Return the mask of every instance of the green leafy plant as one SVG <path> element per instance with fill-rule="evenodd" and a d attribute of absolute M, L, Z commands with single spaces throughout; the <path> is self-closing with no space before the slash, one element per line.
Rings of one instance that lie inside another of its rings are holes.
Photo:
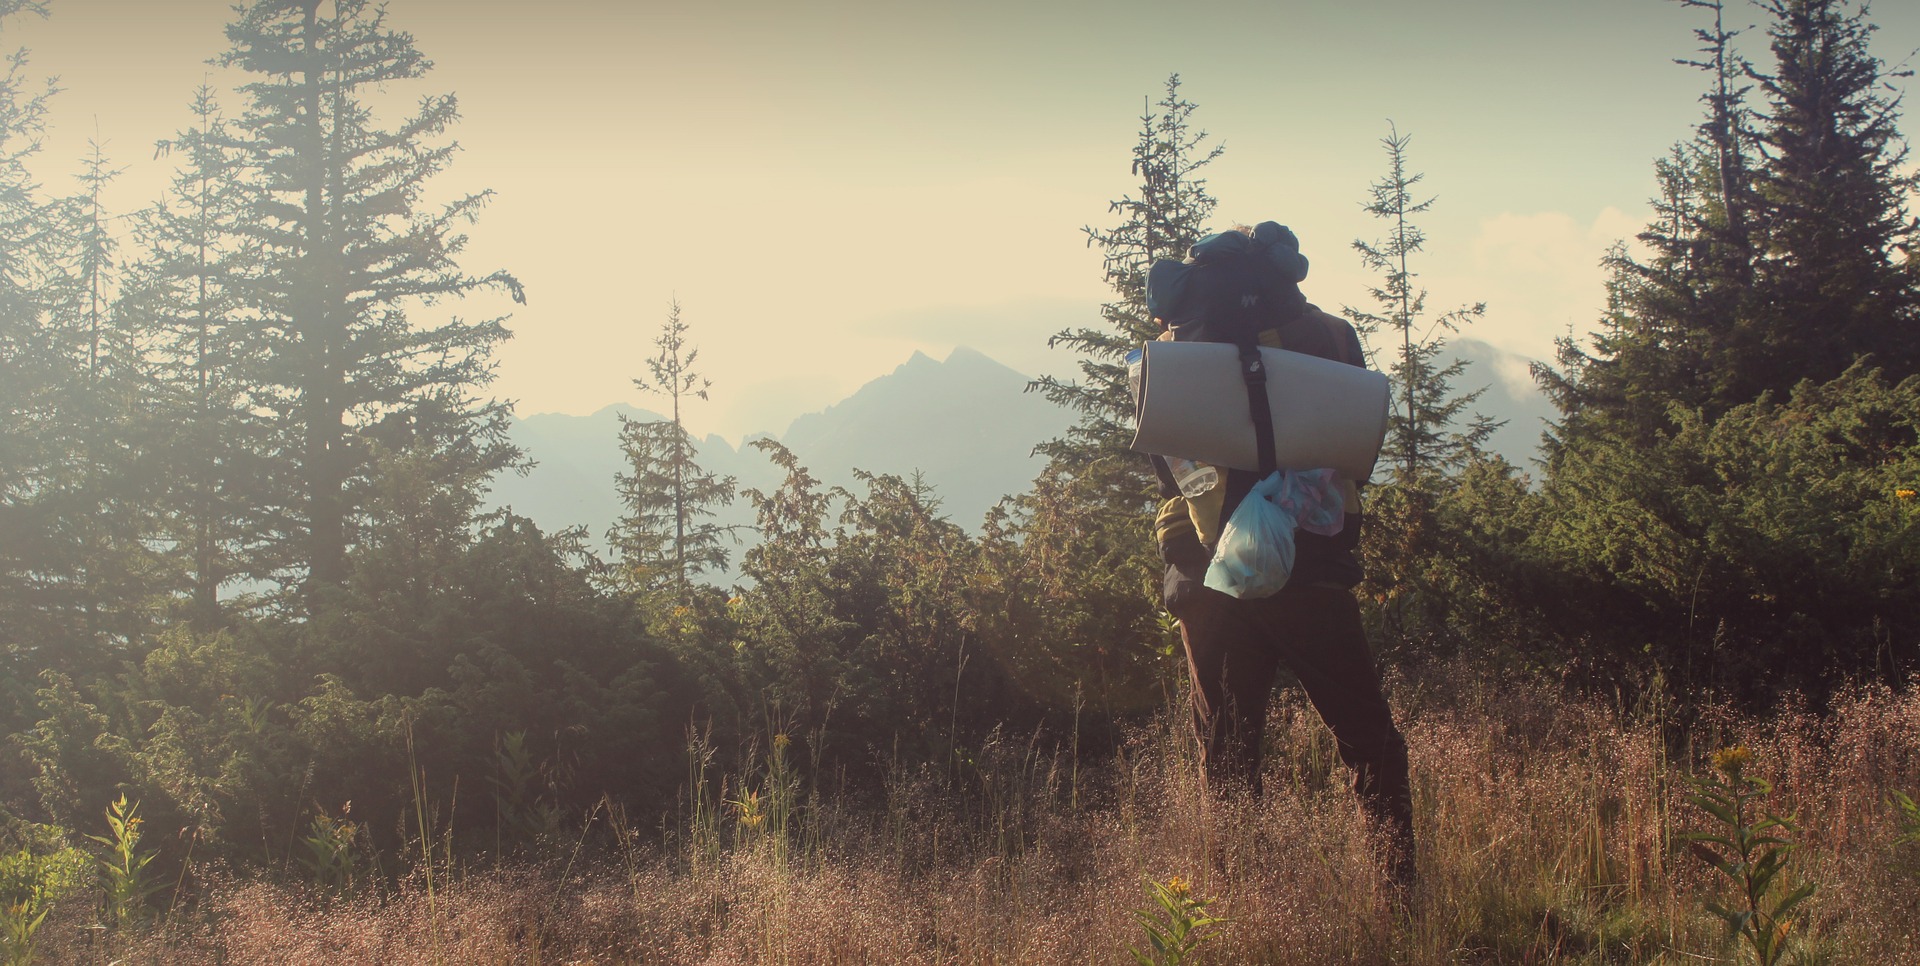
<path fill-rule="evenodd" d="M 315 814 L 307 834 L 301 840 L 306 852 L 297 858 L 309 872 L 316 887 L 326 892 L 337 893 L 352 891 L 359 862 L 355 847 L 359 827 L 346 817 L 350 814 L 351 802 L 342 808 L 342 816 L 336 819 L 323 813 Z"/>
<path fill-rule="evenodd" d="M 107 917 L 112 925 L 126 926 L 144 917 L 145 905 L 151 896 L 165 887 L 165 882 L 154 879 L 147 869 L 158 852 L 150 850 L 142 852 L 139 848 L 144 820 L 138 816 L 138 803 L 129 804 L 123 793 L 105 810 L 109 835 L 88 835 L 89 839 L 106 847 L 107 853 L 97 859 Z"/>
<path fill-rule="evenodd" d="M 495 754 L 496 774 L 487 780 L 494 786 L 493 798 L 496 812 L 497 837 L 503 836 L 511 841 L 526 843 L 555 838 L 559 835 L 563 817 L 562 811 L 541 796 L 539 786 L 544 776 L 526 743 L 526 731 L 513 731 L 502 736 L 496 741 Z"/>
<path fill-rule="evenodd" d="M 1760 802 L 1773 790 L 1769 782 L 1744 772 L 1752 753 L 1742 745 L 1716 751 L 1712 757 L 1713 774 L 1688 779 L 1696 791 L 1687 801 L 1708 813 L 1720 826 L 1712 831 L 1686 835 L 1694 854 L 1726 876 L 1738 892 L 1732 904 L 1707 903 L 1708 910 L 1727 923 L 1730 941 L 1744 938 L 1760 966 L 1772 966 L 1782 961 L 1797 921 L 1790 914 L 1817 890 L 1813 882 L 1802 883 L 1775 899 L 1776 886 L 1784 887 L 1791 854 L 1798 846 L 1789 838 L 1798 830 L 1790 818 L 1768 812 Z"/>
<path fill-rule="evenodd" d="M 90 863 L 85 853 L 69 848 L 61 848 L 45 855 L 28 848 L 22 848 L 17 851 L 0 855 L 0 958 L 6 966 L 27 966 L 32 960 L 38 932 L 57 901 L 83 884 Z"/>
<path fill-rule="evenodd" d="M 1179 875 L 1163 883 L 1148 878 L 1146 888 L 1158 907 L 1134 912 L 1148 936 L 1150 951 L 1145 953 L 1131 946 L 1129 950 L 1136 962 L 1144 966 L 1176 966 L 1186 963 L 1200 945 L 1214 935 L 1211 928 L 1228 921 L 1207 914 L 1206 907 L 1212 900 L 1199 898 L 1192 892 L 1190 884 Z"/>
<path fill-rule="evenodd" d="M 1920 804 L 1902 791 L 1894 790 L 1890 792 L 1890 802 L 1894 807 L 1900 832 L 1894 841 L 1894 846 L 1920 846 Z M 1907 864 L 1906 869 L 1916 880 L 1920 880 L 1920 864 Z"/>
<path fill-rule="evenodd" d="M 1895 807 L 1901 832 L 1894 842 L 1898 845 L 1920 845 L 1920 803 L 1899 790 L 1893 790 L 1890 795 L 1890 801 Z"/>

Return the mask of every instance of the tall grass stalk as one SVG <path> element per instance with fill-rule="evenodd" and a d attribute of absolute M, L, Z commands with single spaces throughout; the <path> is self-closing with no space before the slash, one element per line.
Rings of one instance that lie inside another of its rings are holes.
<path fill-rule="evenodd" d="M 444 962 L 443 911 L 440 904 L 440 896 L 436 893 L 434 831 L 427 800 L 425 771 L 418 766 L 412 722 L 408 720 L 404 728 L 415 822 L 419 840 L 421 866 L 424 882 L 432 960 L 436 964 Z"/>

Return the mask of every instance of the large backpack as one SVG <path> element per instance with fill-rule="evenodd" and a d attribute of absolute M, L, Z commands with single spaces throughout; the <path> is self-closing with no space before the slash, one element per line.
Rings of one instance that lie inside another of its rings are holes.
<path fill-rule="evenodd" d="M 1186 261 L 1158 260 L 1149 269 L 1146 289 L 1149 312 L 1172 332 L 1176 340 L 1230 343 L 1239 348 L 1240 368 L 1256 438 L 1260 478 L 1274 471 L 1273 431 L 1265 384 L 1265 369 L 1258 350 L 1266 333 L 1284 333 L 1324 314 L 1309 308 L 1297 285 L 1307 275 L 1308 261 L 1299 253 L 1297 238 L 1285 227 L 1269 220 L 1249 231 L 1231 231 L 1207 236 L 1191 248 Z M 1316 339 L 1327 345 L 1295 347 L 1285 333 L 1274 341 L 1332 359 L 1344 346 L 1329 332 Z M 1164 459 L 1152 458 L 1162 497 L 1178 496 L 1179 490 Z"/>

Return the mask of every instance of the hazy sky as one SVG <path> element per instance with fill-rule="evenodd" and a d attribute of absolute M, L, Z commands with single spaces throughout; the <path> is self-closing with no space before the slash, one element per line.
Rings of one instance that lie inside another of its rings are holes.
<path fill-rule="evenodd" d="M 1416 264 L 1436 308 L 1485 300 L 1489 315 L 1468 333 L 1522 356 L 1546 356 L 1554 335 L 1588 330 L 1601 303 L 1597 258 L 1645 221 L 1652 160 L 1690 132 L 1706 78 L 1671 61 L 1692 51 L 1699 12 L 1656 0 L 1360 0 L 1325 2 L 743 2 L 392 0 L 388 14 L 437 65 L 426 79 L 394 94 L 457 93 L 464 117 L 455 134 L 467 150 L 438 184 L 447 192 L 492 188 L 498 197 L 476 228 L 465 267 L 479 274 L 504 266 L 526 282 L 530 304 L 516 308 L 494 388 L 522 412 L 589 412 L 616 401 L 648 403 L 633 387 L 671 298 L 679 297 L 713 395 L 689 414 L 694 429 L 730 436 L 783 429 L 792 416 L 827 405 L 922 350 L 938 358 L 965 343 L 1025 372 L 1067 371 L 1073 358 L 1044 344 L 1060 328 L 1094 323 L 1106 289 L 1080 228 L 1111 224 L 1107 203 L 1132 189 L 1127 163 L 1143 102 L 1177 71 L 1204 127 L 1228 149 L 1210 172 L 1222 224 L 1275 219 L 1294 227 L 1312 264 L 1308 297 L 1327 309 L 1364 302 L 1367 279 L 1349 245 L 1382 232 L 1360 209 L 1369 182 L 1381 176 L 1388 119 L 1413 136 L 1410 161 L 1438 202 L 1424 222 L 1430 252 Z M 167 172 L 151 145 L 187 123 L 190 92 L 203 78 L 229 89 L 236 78 L 205 63 L 225 48 L 226 0 L 50 0 L 51 19 L 13 18 L 0 28 L 0 48 L 31 47 L 31 74 L 61 79 L 41 172 L 49 192 L 69 190 L 75 160 L 96 132 L 125 171 L 110 202 L 124 212 L 157 198 Z M 1894 64 L 1920 45 L 1920 2 L 1881 3 L 1874 52 Z M 473 300 L 459 310 L 475 317 L 508 311 L 504 300 Z M 1746 48 L 1764 63 L 1763 37 L 1752 30 Z M 1759 22 L 1757 11 L 1734 7 L 1736 24 Z"/>

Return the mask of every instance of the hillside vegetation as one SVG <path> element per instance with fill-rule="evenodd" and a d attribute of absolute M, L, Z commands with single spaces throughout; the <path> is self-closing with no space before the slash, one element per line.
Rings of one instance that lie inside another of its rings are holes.
<path fill-rule="evenodd" d="M 485 508 L 489 483 L 520 467 L 507 405 L 486 395 L 507 320 L 450 313 L 524 295 L 510 271 L 464 264 L 485 193 L 427 206 L 454 154 L 457 103 L 431 90 L 430 61 L 364 0 L 263 0 L 235 11 L 221 78 L 189 98 L 191 122 L 161 152 L 175 177 L 165 200 L 133 214 L 103 211 L 98 189 L 116 170 L 96 149 L 73 196 L 48 197 L 26 170 L 55 99 L 20 58 L 0 78 L 0 767 L 0 952 L 23 962 L 1115 962 L 1358 963 L 1912 962 L 1920 953 L 1920 697 L 1920 229 L 1909 208 L 1917 184 L 1864 10 L 1839 0 L 1763 0 L 1761 32 L 1723 30 L 1718 2 L 1684 4 L 1700 22 L 1706 116 L 1654 165 L 1655 222 L 1608 257 L 1608 312 L 1535 375 L 1556 407 L 1537 474 L 1499 458 L 1449 345 L 1485 308 L 1430 309 L 1418 283 L 1426 200 L 1407 134 L 1386 130 L 1384 172 L 1363 204 L 1383 235 L 1353 245 L 1379 284 L 1345 310 L 1394 388 L 1386 446 L 1369 487 L 1359 598 L 1413 757 L 1419 881 L 1403 903 L 1383 893 L 1332 741 L 1296 697 L 1277 703 L 1265 800 L 1215 803 L 1196 791 L 1178 629 L 1160 606 L 1152 475 L 1129 446 L 1133 408 L 1123 354 L 1160 331 L 1144 310 L 1143 272 L 1220 226 L 1203 172 L 1220 153 L 1172 76 L 1123 154 L 1139 185 L 1087 231 L 1114 293 L 1100 317 L 1054 336 L 1081 374 L 1032 386 L 1074 421 L 1039 449 L 1038 475 L 965 528 L 943 511 L 938 477 L 816 468 L 772 439 L 751 444 L 773 482 L 751 487 L 704 466 L 683 414 L 707 398 L 697 322 L 672 302 L 637 381 L 662 417 L 619 421 L 618 520 L 603 537 Z M 751 510 L 752 547 L 736 551 L 728 505 Z"/>

